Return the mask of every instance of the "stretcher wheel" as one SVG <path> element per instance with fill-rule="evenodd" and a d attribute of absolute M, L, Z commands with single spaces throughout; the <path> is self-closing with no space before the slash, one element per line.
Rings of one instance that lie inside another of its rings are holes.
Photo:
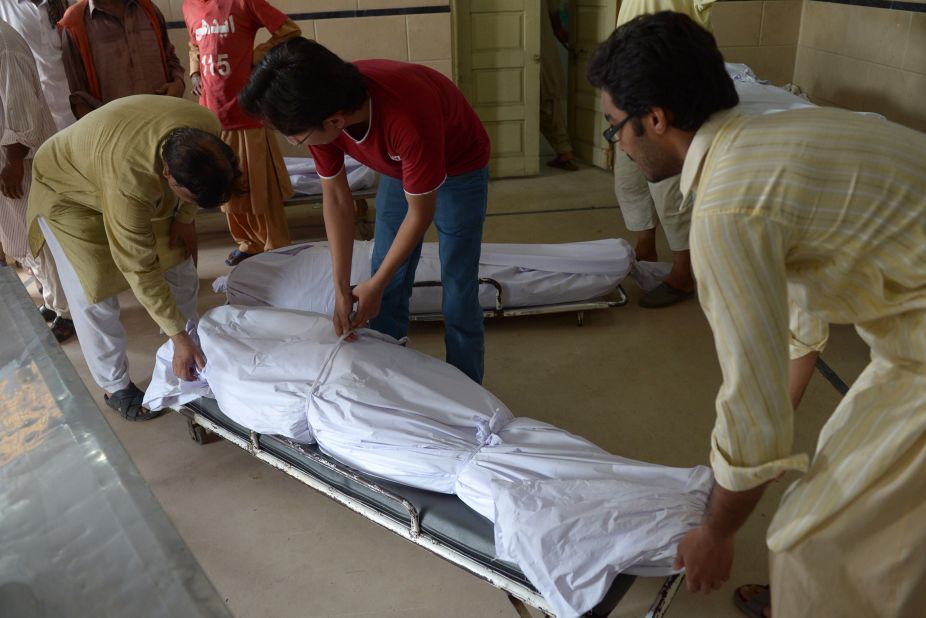
<path fill-rule="evenodd" d="M 189 434 L 192 440 L 198 444 L 201 445 L 207 444 L 218 441 L 220 437 L 210 432 L 204 427 L 196 423 L 191 419 L 187 418 L 187 423 Z"/>

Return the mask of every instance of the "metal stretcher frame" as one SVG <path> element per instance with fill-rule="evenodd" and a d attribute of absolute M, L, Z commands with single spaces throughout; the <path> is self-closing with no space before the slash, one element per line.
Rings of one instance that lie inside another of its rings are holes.
<path fill-rule="evenodd" d="M 496 292 L 495 309 L 484 309 L 484 318 L 511 317 L 576 312 L 578 325 L 582 326 L 584 322 L 584 313 L 588 311 L 612 308 L 626 305 L 629 299 L 621 285 L 617 286 L 616 291 L 618 295 L 617 300 L 608 300 L 604 298 L 589 299 L 591 300 L 540 305 L 505 308 L 502 285 L 496 280 L 491 278 L 480 278 L 478 283 L 493 286 Z M 442 321 L 444 315 L 440 312 L 427 312 L 423 313 L 412 313 L 409 321 L 426 322 Z M 441 287 L 442 283 L 438 281 L 421 281 L 414 283 L 413 287 Z"/>
<path fill-rule="evenodd" d="M 529 618 L 528 605 L 538 609 L 550 618 L 556 617 L 547 602 L 532 586 L 516 566 L 496 560 L 486 560 L 476 552 L 467 553 L 464 546 L 433 532 L 421 524 L 422 514 L 412 501 L 383 485 L 374 478 L 364 475 L 326 456 L 316 449 L 279 436 L 262 435 L 238 425 L 229 419 L 222 420 L 195 400 L 175 410 L 186 417 L 191 439 L 202 445 L 215 440 L 214 435 L 223 438 L 261 460 L 345 506 L 369 520 L 480 578 L 505 592 L 519 616 Z M 602 601 L 585 616 L 606 617 L 612 612 L 635 580 L 633 576 L 619 575 Z M 684 578 L 683 574 L 666 577 L 645 618 L 660 618 L 665 615 Z M 384 501 L 378 504 L 359 493 L 350 490 L 350 484 L 355 484 Z M 319 467 L 330 474 L 343 479 L 344 483 L 334 484 L 316 471 Z M 393 505 L 388 508 L 383 505 L 387 501 Z"/>
<path fill-rule="evenodd" d="M 371 240 L 373 236 L 373 223 L 369 218 L 369 207 L 368 200 L 376 198 L 376 187 L 371 188 L 352 192 L 352 196 L 354 207 L 354 238 L 358 240 Z M 291 206 L 307 204 L 321 204 L 322 194 L 297 194 L 284 201 L 284 206 Z"/>

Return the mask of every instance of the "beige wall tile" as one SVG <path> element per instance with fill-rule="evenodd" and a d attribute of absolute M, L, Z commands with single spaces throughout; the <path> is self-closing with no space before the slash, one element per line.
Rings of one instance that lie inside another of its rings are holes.
<path fill-rule="evenodd" d="M 834 95 L 834 99 L 849 108 L 859 111 L 870 111 L 882 114 L 892 121 L 904 123 L 908 118 L 908 107 L 905 103 L 910 73 L 900 70 L 872 63 L 866 63 L 865 72 L 859 72 L 857 80 L 844 84 Z"/>
<path fill-rule="evenodd" d="M 411 61 L 448 59 L 452 57 L 451 36 L 451 20 L 449 12 L 439 14 L 409 15 L 406 18 L 408 37 L 408 52 Z"/>
<path fill-rule="evenodd" d="M 382 58 L 400 60 L 408 60 L 406 20 L 404 15 L 379 17 L 353 18 L 317 20 L 315 24 L 316 40 L 347 60 L 370 58 Z"/>
<path fill-rule="evenodd" d="M 719 47 L 738 47 L 758 45 L 762 18 L 762 8 L 763 2 L 752 0 L 732 2 L 723 2 L 716 4 L 712 10 L 711 18 L 715 36 Z"/>
<path fill-rule="evenodd" d="M 852 6 L 807 0 L 804 6 L 799 44 L 836 53 L 844 53 L 848 34 L 848 22 Z"/>
<path fill-rule="evenodd" d="M 312 39 L 316 39 L 315 22 L 314 20 L 300 20 L 295 22 L 302 32 L 302 36 L 306 38 Z"/>
<path fill-rule="evenodd" d="M 269 0 L 273 6 L 284 12 L 289 14 L 323 12 L 342 10 L 357 10 L 357 0 Z"/>
<path fill-rule="evenodd" d="M 853 57 L 880 64 L 898 67 L 902 65 L 906 43 L 910 29 L 912 12 L 864 7 L 851 7 L 849 18 L 846 48 L 847 54 Z"/>
<path fill-rule="evenodd" d="M 754 69 L 755 65 L 759 62 L 759 50 L 758 46 L 745 46 L 741 47 L 721 47 L 719 48 L 726 62 L 737 63 L 742 63 L 747 65 Z"/>
<path fill-rule="evenodd" d="M 191 90 L 191 84 L 189 78 L 189 66 L 188 43 L 189 38 L 185 29 L 172 29 L 168 31 L 168 38 L 173 45 L 180 61 L 184 69 L 184 73 L 186 88 L 184 97 L 193 101 L 197 101 L 197 97 L 193 96 Z"/>
<path fill-rule="evenodd" d="M 452 80 L 454 79 L 452 61 L 448 59 L 446 60 L 422 61 L 417 62 L 417 63 L 434 69 L 440 72 Z"/>
<path fill-rule="evenodd" d="M 157 0 L 161 3 L 169 2 L 171 6 L 173 18 L 169 18 L 169 21 L 184 21 L 184 18 L 182 8 L 184 0 Z"/>
<path fill-rule="evenodd" d="M 749 65 L 760 79 L 769 80 L 774 84 L 781 86 L 793 81 L 797 47 L 792 45 L 784 46 L 761 46 L 721 47 L 720 49 L 726 62 L 743 63 Z"/>
<path fill-rule="evenodd" d="M 926 99 L 926 75 L 917 73 L 908 73 L 907 87 L 907 91 L 904 99 L 906 103 L 906 110 L 908 119 L 906 124 L 921 131 L 926 132 L 926 108 L 923 104 Z"/>
<path fill-rule="evenodd" d="M 450 5 L 447 0 L 357 0 L 357 8 L 363 10 L 390 8 L 404 8 L 428 6 Z"/>
<path fill-rule="evenodd" d="M 779 0 L 764 2 L 760 34 L 760 45 L 796 45 L 798 41 L 803 7 L 803 0 Z"/>
<path fill-rule="evenodd" d="M 798 46 L 796 56 L 794 71 L 793 83 L 800 87 L 813 98 L 819 98 L 818 89 L 819 76 L 815 72 L 817 61 L 816 57 L 819 52 L 813 48 Z"/>
<path fill-rule="evenodd" d="M 178 13 L 179 17 L 174 17 L 174 8 L 172 5 L 173 0 L 153 0 L 154 3 L 164 16 L 167 22 L 179 19 L 182 19 L 182 14 Z M 179 3 L 178 8 L 179 10 Z"/>
<path fill-rule="evenodd" d="M 913 13 L 911 20 L 911 27 L 908 36 L 904 60 L 902 65 L 904 69 L 923 74 L 926 74 L 926 13 Z"/>
<path fill-rule="evenodd" d="M 758 57 L 756 63 L 752 68 L 759 78 L 769 80 L 773 85 L 782 86 L 792 82 L 794 78 L 794 69 L 797 49 L 795 45 L 787 45 L 785 46 L 762 46 L 758 48 Z"/>
<path fill-rule="evenodd" d="M 857 83 L 864 78 L 867 63 L 844 56 L 814 49 L 803 48 L 799 50 L 796 62 L 794 82 L 814 97 L 821 98 L 848 106 L 844 101 L 849 84 Z"/>

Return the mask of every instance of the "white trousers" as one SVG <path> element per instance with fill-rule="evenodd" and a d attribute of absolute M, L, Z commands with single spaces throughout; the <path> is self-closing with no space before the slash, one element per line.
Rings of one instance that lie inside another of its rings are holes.
<path fill-rule="evenodd" d="M 50 252 L 45 249 L 37 256 L 33 257 L 28 246 L 28 231 L 26 225 L 26 213 L 32 177 L 32 160 L 27 158 L 24 162 L 25 173 L 23 180 L 24 196 L 15 200 L 0 194 L 0 239 L 6 254 L 32 270 L 41 287 L 44 305 L 64 318 L 69 317 L 67 301 L 61 285 L 54 260 Z"/>
<path fill-rule="evenodd" d="M 84 357 L 94 380 L 100 387 L 110 393 L 126 388 L 130 383 L 127 355 L 127 336 L 120 319 L 120 306 L 116 295 L 96 303 L 89 302 L 74 269 L 47 223 L 40 217 L 40 223 L 47 245 L 57 264 L 62 287 L 69 301 L 71 314 Z M 183 316 L 190 320 L 197 320 L 198 277 L 191 257 L 163 273 Z"/>
<path fill-rule="evenodd" d="M 679 186 L 680 174 L 655 183 L 648 182 L 638 166 L 617 148 L 615 152 L 614 167 L 615 192 L 627 229 L 634 232 L 655 229 L 657 222 L 661 223 L 671 251 L 684 251 L 689 249 L 689 237 L 691 209 L 681 212 L 682 197 Z"/>

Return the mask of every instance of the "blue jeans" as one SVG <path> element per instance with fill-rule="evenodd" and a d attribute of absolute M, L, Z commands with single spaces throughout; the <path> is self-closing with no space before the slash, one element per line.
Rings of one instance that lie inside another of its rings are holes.
<path fill-rule="evenodd" d="M 484 337 L 483 314 L 478 297 L 478 270 L 481 248 L 483 225 L 487 208 L 488 168 L 448 178 L 437 191 L 437 203 L 434 220 L 438 234 L 442 289 L 442 310 L 445 326 L 446 360 L 477 382 L 481 383 L 484 371 Z M 421 253 L 421 242 L 397 271 L 385 289 L 379 314 L 371 323 L 372 328 L 397 338 L 407 336 L 409 320 L 409 302 L 413 290 L 414 276 Z M 372 272 L 376 272 L 382 263 L 407 213 L 408 205 L 401 181 L 381 174 L 375 203 L 376 213 Z"/>

